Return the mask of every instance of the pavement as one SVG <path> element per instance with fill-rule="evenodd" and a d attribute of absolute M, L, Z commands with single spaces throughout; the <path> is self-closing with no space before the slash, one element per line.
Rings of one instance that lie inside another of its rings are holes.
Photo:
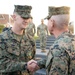
<path fill-rule="evenodd" d="M 46 52 L 41 52 L 41 49 L 36 49 L 36 54 L 41 54 L 39 55 L 43 54 L 41 55 L 47 55 L 47 54 L 49 50 L 47 49 L 46 48 Z"/>
<path fill-rule="evenodd" d="M 49 50 L 47 48 L 46 52 L 41 52 L 41 50 L 40 49 L 36 49 L 36 60 L 38 60 L 42 58 L 46 58 L 47 54 Z"/>

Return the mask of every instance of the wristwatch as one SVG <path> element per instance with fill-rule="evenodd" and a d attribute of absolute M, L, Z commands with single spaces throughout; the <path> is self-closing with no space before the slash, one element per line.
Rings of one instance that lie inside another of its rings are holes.
<path fill-rule="evenodd" d="M 24 66 L 24 70 L 28 69 L 27 68 L 27 62 Z"/>

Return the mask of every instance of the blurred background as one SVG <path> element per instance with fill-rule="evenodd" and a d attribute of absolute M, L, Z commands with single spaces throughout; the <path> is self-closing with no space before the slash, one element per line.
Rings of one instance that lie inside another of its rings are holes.
<path fill-rule="evenodd" d="M 70 15 L 70 25 L 72 26 L 73 24 L 73 31 L 75 35 L 75 31 L 74 28 L 75 30 L 74 21 L 75 23 L 74 14 L 75 13 L 74 6 L 74 1 L 70 0 L 0 0 L 0 25 L 6 25 L 7 24 L 11 26 L 12 24 L 13 26 L 13 21 L 11 17 L 12 13 L 13 15 L 14 5 L 31 5 L 32 7 L 31 15 L 33 16 L 33 21 L 36 26 L 36 27 L 41 23 L 41 19 L 46 17 L 48 14 L 48 6 L 69 6 L 71 8 Z M 47 24 L 47 20 L 45 20 L 44 23 Z M 7 20 L 3 20 L 6 19 L 7 18 Z"/>

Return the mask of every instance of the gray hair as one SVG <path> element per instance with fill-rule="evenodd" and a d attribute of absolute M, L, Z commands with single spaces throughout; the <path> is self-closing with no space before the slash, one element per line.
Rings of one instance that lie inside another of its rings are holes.
<path fill-rule="evenodd" d="M 68 14 L 65 14 L 61 15 L 54 15 L 50 18 L 55 20 L 55 26 L 59 29 L 63 29 L 67 27 L 68 27 L 69 22 L 69 18 L 70 19 Z"/>

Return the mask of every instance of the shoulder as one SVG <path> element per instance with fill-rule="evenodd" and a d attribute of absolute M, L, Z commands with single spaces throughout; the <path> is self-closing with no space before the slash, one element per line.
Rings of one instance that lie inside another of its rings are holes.
<path fill-rule="evenodd" d="M 7 31 L 5 31 L 1 33 L 0 36 L 0 37 L 5 38 L 7 35 Z"/>
<path fill-rule="evenodd" d="M 35 46 L 35 40 L 31 35 L 27 34 L 27 36 L 26 34 L 27 38 L 32 45 Z"/>
<path fill-rule="evenodd" d="M 29 40 L 33 40 L 34 42 L 34 38 L 29 34 L 26 34 L 26 36 Z"/>
<path fill-rule="evenodd" d="M 1 33 L 0 36 L 0 42 L 2 45 L 2 42 L 6 41 L 4 40 L 8 38 L 7 33 L 6 31 L 5 31 Z"/>
<path fill-rule="evenodd" d="M 66 35 L 64 36 L 63 36 L 58 39 L 56 39 L 56 41 L 54 43 L 54 48 L 67 49 L 73 47 L 75 42 L 75 37 L 71 35 L 70 36 Z"/>
<path fill-rule="evenodd" d="M 9 28 L 6 27 L 2 30 L 5 31 L 9 29 Z"/>
<path fill-rule="evenodd" d="M 0 34 L 0 38 L 4 39 L 8 39 L 8 37 L 10 30 L 9 29 L 5 31 Z"/>

